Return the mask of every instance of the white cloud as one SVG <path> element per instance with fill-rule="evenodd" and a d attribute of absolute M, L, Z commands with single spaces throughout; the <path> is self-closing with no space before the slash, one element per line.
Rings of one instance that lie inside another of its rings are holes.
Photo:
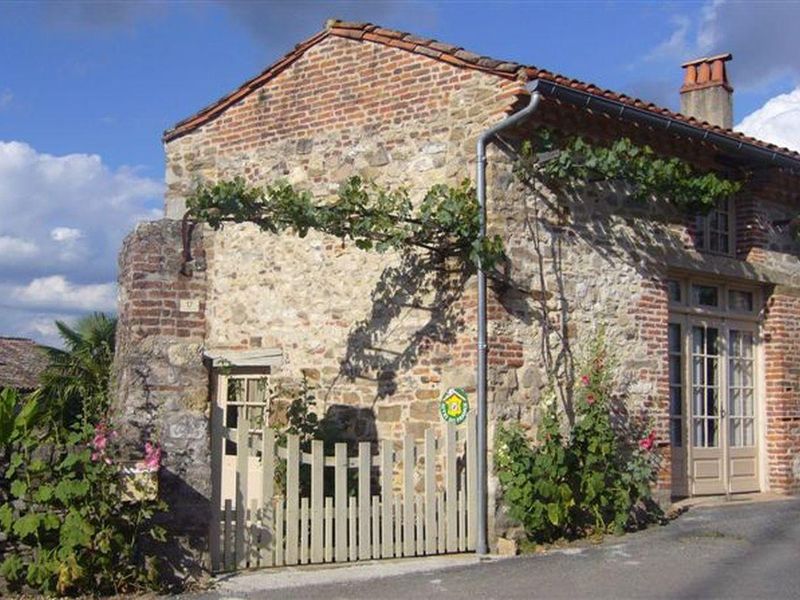
<path fill-rule="evenodd" d="M 689 38 L 692 21 L 686 15 L 675 15 L 671 20 L 675 28 L 673 32 L 668 39 L 659 44 L 645 56 L 645 60 L 652 60 L 664 58 L 671 58 L 685 54 L 690 44 Z"/>
<path fill-rule="evenodd" d="M 83 237 L 83 234 L 80 229 L 65 227 L 56 227 L 51 230 L 50 235 L 52 240 L 59 242 L 67 242 L 65 243 L 73 242 Z"/>
<path fill-rule="evenodd" d="M 36 323 L 95 310 L 114 311 L 116 263 L 122 239 L 140 221 L 161 217 L 163 185 L 161 181 L 142 175 L 140 170 L 131 167 L 109 168 L 98 155 L 83 154 L 53 155 L 39 152 L 24 142 L 0 142 L 0 265 L 0 335 L 32 335 L 37 338 L 50 337 Z"/>
<path fill-rule="evenodd" d="M 79 285 L 69 282 L 62 274 L 33 279 L 28 285 L 15 287 L 11 291 L 11 297 L 26 306 L 41 308 L 53 308 L 61 310 L 90 311 L 114 311 L 116 307 L 116 285 L 112 283 L 89 284 Z"/>
<path fill-rule="evenodd" d="M 0 235 L 0 263 L 10 262 L 11 263 L 21 259 L 28 259 L 37 254 L 39 249 L 37 245 L 33 242 L 12 236 Z"/>
<path fill-rule="evenodd" d="M 726 52 L 733 52 L 734 60 L 731 66 L 734 85 L 740 89 L 752 89 L 783 76 L 788 76 L 800 81 L 800 37 L 794 34 L 791 24 L 800 22 L 800 2 L 733 2 L 725 0 L 714 0 L 703 5 L 699 15 L 679 15 L 673 18 L 675 26 L 669 38 L 660 43 L 647 55 L 646 60 L 669 60 L 675 63 L 703 56 Z"/>
<path fill-rule="evenodd" d="M 800 151 L 800 86 L 790 93 L 782 94 L 770 99 L 760 108 L 744 118 L 735 128 L 740 131 L 756 138 L 798 151 Z"/>

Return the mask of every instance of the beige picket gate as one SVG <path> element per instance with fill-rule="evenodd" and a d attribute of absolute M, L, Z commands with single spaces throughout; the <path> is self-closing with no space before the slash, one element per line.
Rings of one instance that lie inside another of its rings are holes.
<path fill-rule="evenodd" d="M 210 531 L 211 570 L 219 572 L 261 567 L 365 560 L 461 552 L 475 549 L 476 527 L 476 459 L 474 414 L 462 426 L 442 425 L 443 437 L 435 436 L 433 429 L 427 429 L 421 442 L 408 435 L 398 447 L 390 440 L 357 443 L 357 453 L 349 456 L 347 443 L 335 443 L 334 454 L 325 456 L 323 442 L 311 441 L 310 452 L 303 452 L 297 435 L 287 435 L 285 447 L 276 444 L 275 430 L 265 425 L 255 434 L 241 406 L 236 428 L 216 427 L 224 435 L 212 445 L 215 468 L 212 490 L 212 517 Z M 235 497 L 224 498 L 222 482 L 225 468 L 222 448 L 225 441 L 235 442 Z M 309 493 L 301 498 L 301 464 L 311 471 Z M 325 474 L 333 478 L 332 495 L 325 495 Z M 284 486 L 276 486 L 276 473 L 285 468 Z M 347 485 L 351 475 L 357 476 L 357 485 Z"/>

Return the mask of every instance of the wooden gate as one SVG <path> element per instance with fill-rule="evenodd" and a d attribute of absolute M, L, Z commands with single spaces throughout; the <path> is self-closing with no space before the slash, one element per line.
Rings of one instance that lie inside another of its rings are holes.
<path fill-rule="evenodd" d="M 400 444 L 387 440 L 354 444 L 336 443 L 332 455 L 324 453 L 323 441 L 313 441 L 304 450 L 297 435 L 286 435 L 284 444 L 276 443 L 276 432 L 265 424 L 253 429 L 253 421 L 247 415 L 248 405 L 237 406 L 236 428 L 225 427 L 218 423 L 212 448 L 213 472 L 210 550 L 212 571 L 218 572 L 260 567 L 365 560 L 461 552 L 475 549 L 476 525 L 476 434 L 474 413 L 462 426 L 442 425 L 443 437 L 435 436 L 433 429 L 427 429 L 421 442 L 408 435 Z M 234 476 L 236 484 L 225 494 L 223 480 Z M 225 462 L 225 454 L 235 454 L 235 461 Z M 234 473 L 224 473 L 235 465 Z"/>

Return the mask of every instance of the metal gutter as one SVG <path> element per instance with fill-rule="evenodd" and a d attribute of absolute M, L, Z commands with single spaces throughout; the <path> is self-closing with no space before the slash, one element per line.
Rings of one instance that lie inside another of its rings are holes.
<path fill-rule="evenodd" d="M 487 505 L 487 487 L 488 482 L 487 463 L 487 425 L 488 421 L 487 408 L 487 312 L 486 297 L 487 289 L 486 274 L 479 263 L 478 270 L 478 313 L 477 317 L 478 337 L 477 347 L 478 355 L 477 382 L 477 491 L 477 524 L 476 553 L 481 554 L 488 554 L 487 534 L 488 530 Z M 541 94 L 533 89 L 530 84 L 525 87 L 532 92 L 528 106 L 491 127 L 478 137 L 477 144 L 476 184 L 480 218 L 479 241 L 484 240 L 486 233 L 486 147 L 500 131 L 525 120 L 536 111 L 541 100 Z"/>
<path fill-rule="evenodd" d="M 575 106 L 629 121 L 643 123 L 655 128 L 661 128 L 679 135 L 712 143 L 735 154 L 763 164 L 782 167 L 796 171 L 800 170 L 800 159 L 794 159 L 776 150 L 767 149 L 743 140 L 736 140 L 726 135 L 672 118 L 626 104 L 617 100 L 609 99 L 546 80 L 536 79 L 528 87 L 533 94 L 537 92 L 547 97 L 571 104 Z"/>

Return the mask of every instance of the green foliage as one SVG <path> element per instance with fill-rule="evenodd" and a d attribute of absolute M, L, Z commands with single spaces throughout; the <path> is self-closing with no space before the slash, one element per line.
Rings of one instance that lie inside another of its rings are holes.
<path fill-rule="evenodd" d="M 312 229 L 346 240 L 352 240 L 359 249 L 380 251 L 421 248 L 443 257 L 457 257 L 489 270 L 505 255 L 501 236 L 489 236 L 479 240 L 479 209 L 474 188 L 467 179 L 457 186 L 433 185 L 416 207 L 405 189 L 386 190 L 355 175 L 342 183 L 334 200 L 323 202 L 285 182 L 259 187 L 250 186 L 241 177 L 200 185 L 187 199 L 188 215 L 217 229 L 227 222 L 253 222 L 263 230 L 275 233 L 291 230 L 303 238 Z M 633 197 L 641 200 L 656 197 L 669 199 L 684 211 L 707 212 L 721 199 L 739 192 L 741 183 L 710 172 L 700 172 L 686 161 L 660 156 L 648 146 L 638 146 L 625 137 L 605 146 L 592 144 L 580 137 L 560 138 L 547 129 L 540 131 L 536 140 L 524 143 L 514 168 L 517 177 L 530 185 L 539 181 L 556 188 L 565 185 L 582 185 L 593 181 L 624 180 L 633 185 Z"/>
<path fill-rule="evenodd" d="M 6 538 L 0 545 L 0 575 L 11 589 L 31 588 L 45 595 L 88 594 L 109 594 L 159 586 L 154 560 L 143 553 L 143 542 L 164 540 L 164 531 L 153 522 L 156 512 L 164 508 L 160 501 L 124 502 L 126 487 L 120 476 L 120 450 L 115 443 L 115 434 L 105 423 L 108 402 L 107 391 L 113 347 L 114 321 L 98 314 L 73 329 L 59 324 L 67 350 L 51 352 L 52 361 L 43 387 L 26 397 L 13 390 L 0 391 L 0 440 L 4 452 L 0 466 L 0 527 Z"/>
<path fill-rule="evenodd" d="M 650 146 L 638 146 L 627 138 L 620 138 L 605 146 L 590 143 L 581 137 L 559 139 L 550 130 L 543 130 L 535 143 L 526 142 L 514 169 L 518 177 L 529 183 L 539 180 L 556 187 L 566 184 L 581 186 L 589 182 L 619 180 L 625 181 L 633 186 L 632 195 L 634 199 L 645 200 L 655 197 L 668 199 L 681 209 L 694 213 L 704 213 L 714 208 L 718 200 L 735 195 L 741 188 L 741 182 L 728 179 L 710 171 L 702 172 L 684 160 L 659 156 Z"/>
<path fill-rule="evenodd" d="M 434 252 L 442 257 L 459 256 L 476 264 L 480 259 L 488 269 L 502 256 L 502 243 L 498 236 L 479 242 L 479 214 L 475 190 L 467 180 L 456 186 L 435 185 L 429 189 L 418 206 L 414 207 L 406 189 L 393 190 L 383 189 L 358 177 L 351 177 L 342 184 L 335 199 L 329 202 L 317 202 L 308 191 L 298 191 L 285 182 L 260 188 L 249 186 L 241 177 L 219 182 L 212 185 L 200 185 L 187 199 L 187 209 L 193 218 L 218 228 L 225 222 L 253 222 L 263 230 L 275 233 L 291 230 L 303 237 L 312 229 L 346 240 L 352 240 L 359 249 L 381 251 L 414 247 Z"/>
<path fill-rule="evenodd" d="M 651 498 L 651 487 L 657 475 L 658 459 L 653 450 L 653 433 L 644 436 L 645 425 L 633 421 L 612 407 L 611 378 L 612 366 L 608 364 L 602 335 L 593 342 L 589 359 L 581 379 L 577 407 L 578 420 L 568 435 L 562 435 L 555 402 L 548 402 L 538 429 L 538 444 L 533 445 L 519 425 L 500 426 L 497 433 L 495 457 L 496 468 L 510 516 L 522 524 L 531 538 L 537 541 L 551 541 L 564 537 L 576 537 L 592 533 L 619 532 L 658 517 L 661 513 Z"/>
<path fill-rule="evenodd" d="M 503 497 L 511 517 L 522 524 L 534 539 L 549 540 L 561 537 L 569 522 L 575 503 L 574 486 L 575 458 L 565 445 L 559 430 L 558 419 L 553 410 L 548 409 L 542 416 L 538 433 L 541 445 L 533 447 L 518 423 L 499 427 L 496 437 L 495 462 L 497 475 L 503 490 Z"/>
<path fill-rule="evenodd" d="M 96 420 L 108 410 L 108 393 L 115 346 L 116 319 L 101 313 L 95 313 L 79 320 L 75 326 L 71 327 L 57 320 L 56 325 L 66 349 L 47 348 L 50 362 L 41 379 L 42 395 L 47 398 L 53 418 L 59 418 L 65 427 L 80 421 L 89 422 L 93 415 Z"/>
<path fill-rule="evenodd" d="M 334 444 L 343 441 L 343 433 L 339 423 L 326 418 L 320 418 L 314 410 L 316 399 L 313 390 L 304 375 L 299 388 L 284 391 L 292 398 L 286 410 L 286 423 L 282 426 L 275 426 L 277 443 L 285 447 L 287 434 L 298 435 L 302 452 L 311 452 L 311 441 L 318 440 L 323 442 L 326 454 L 333 452 Z M 302 464 L 299 470 L 300 496 L 310 496 L 311 484 L 311 474 L 310 465 Z M 278 490 L 285 491 L 286 479 L 286 459 L 278 459 L 275 469 L 275 479 Z M 332 474 L 326 470 L 324 483 L 326 495 L 334 494 Z M 355 491 L 356 473 L 348 471 L 348 489 Z"/>

